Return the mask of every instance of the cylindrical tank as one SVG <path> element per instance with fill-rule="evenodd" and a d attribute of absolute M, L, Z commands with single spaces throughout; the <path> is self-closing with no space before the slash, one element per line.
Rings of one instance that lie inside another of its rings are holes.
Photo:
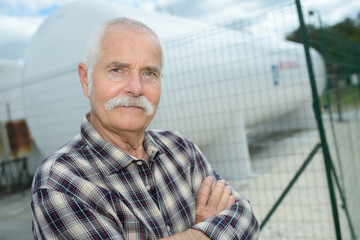
<path fill-rule="evenodd" d="M 24 118 L 24 113 L 22 104 L 21 87 L 21 78 L 22 68 L 17 62 L 1 59 L 0 60 L 0 121 L 4 121 L 15 120 Z"/>

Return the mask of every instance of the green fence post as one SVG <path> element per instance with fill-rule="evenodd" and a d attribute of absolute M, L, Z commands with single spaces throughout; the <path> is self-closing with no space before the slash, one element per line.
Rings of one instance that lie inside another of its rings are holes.
<path fill-rule="evenodd" d="M 289 192 L 296 182 L 301 175 L 305 170 L 308 165 L 311 161 L 321 146 L 322 145 L 318 143 L 313 149 L 296 173 L 287 186 L 278 199 L 275 203 L 262 222 L 260 226 L 260 230 L 262 230 L 273 214 L 279 206 Z"/>
<path fill-rule="evenodd" d="M 331 201 L 333 217 L 337 240 L 342 240 L 341 231 L 338 213 L 336 198 L 333 184 L 331 174 L 332 166 L 330 153 L 329 151 L 325 133 L 321 115 L 321 110 L 319 102 L 318 94 L 313 70 L 309 47 L 307 32 L 303 17 L 300 0 L 295 0 L 297 8 L 300 25 L 302 40 L 303 41 L 306 58 L 309 76 L 311 85 L 313 101 L 313 107 L 315 114 L 316 118 L 323 151 L 324 161 L 325 165 L 330 198 Z"/>
<path fill-rule="evenodd" d="M 357 239 L 355 233 L 351 220 L 350 215 L 348 211 L 347 205 L 344 193 L 340 185 L 337 175 L 335 167 L 332 164 L 332 171 L 337 188 L 338 188 L 339 194 L 341 198 L 343 206 L 344 211 L 345 211 L 347 219 L 348 222 L 352 240 L 356 240 Z"/>

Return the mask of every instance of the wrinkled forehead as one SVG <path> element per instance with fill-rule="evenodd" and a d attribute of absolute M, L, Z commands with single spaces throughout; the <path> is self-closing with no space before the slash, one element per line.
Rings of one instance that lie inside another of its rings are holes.
<path fill-rule="evenodd" d="M 138 31 L 128 27 L 108 26 L 104 31 L 101 43 L 100 44 L 102 53 L 106 52 L 110 52 L 116 50 L 113 48 L 119 48 L 123 49 L 128 50 L 135 47 L 138 49 L 148 50 L 148 52 L 150 48 L 154 54 L 160 56 L 161 65 L 161 69 L 163 65 L 163 52 L 162 48 L 161 43 L 157 36 L 151 32 L 145 31 Z"/>

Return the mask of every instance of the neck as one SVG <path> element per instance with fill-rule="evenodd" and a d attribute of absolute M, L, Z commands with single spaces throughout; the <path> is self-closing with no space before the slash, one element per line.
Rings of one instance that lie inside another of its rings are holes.
<path fill-rule="evenodd" d="M 115 134 L 108 136 L 103 136 L 104 139 L 120 149 L 127 154 L 136 158 L 146 160 L 146 153 L 143 147 L 144 134 L 139 135 L 132 133 L 123 133 L 119 134 Z"/>
<path fill-rule="evenodd" d="M 125 131 L 113 130 L 105 129 L 95 121 L 92 121 L 92 119 L 90 116 L 90 124 L 95 128 L 102 138 L 115 146 L 121 150 L 125 153 L 138 159 L 146 160 L 146 153 L 144 147 L 143 149 L 143 144 L 145 132 L 143 131 L 139 132 Z"/>

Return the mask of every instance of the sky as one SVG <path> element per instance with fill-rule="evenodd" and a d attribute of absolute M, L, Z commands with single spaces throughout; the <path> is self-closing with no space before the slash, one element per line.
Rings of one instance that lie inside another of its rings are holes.
<path fill-rule="evenodd" d="M 22 64 L 27 45 L 38 28 L 47 16 L 62 5 L 70 3 L 78 0 L 0 0 L 0 59 L 6 59 L 18 62 Z M 165 12 L 174 15 L 201 21 L 214 22 L 224 19 L 239 18 L 250 18 L 252 14 L 286 3 L 293 3 L 293 0 L 188 0 L 105 0 L 152 11 Z M 360 3 L 356 0 L 301 0 L 302 6 L 311 9 L 315 9 L 320 16 L 324 24 L 330 25 L 340 21 L 348 17 L 355 18 L 360 12 Z"/>

